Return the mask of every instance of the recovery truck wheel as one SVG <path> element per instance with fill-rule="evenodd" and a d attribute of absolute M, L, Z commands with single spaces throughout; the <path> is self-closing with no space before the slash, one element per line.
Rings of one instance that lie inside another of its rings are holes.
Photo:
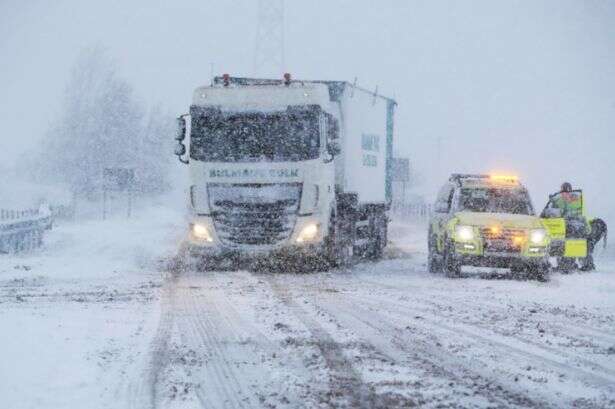
<path fill-rule="evenodd" d="M 444 250 L 442 269 L 446 277 L 453 278 L 459 278 L 461 275 L 461 263 L 456 259 L 454 251 L 454 244 L 448 240 Z"/>
<path fill-rule="evenodd" d="M 433 235 L 431 226 L 428 233 L 428 260 L 427 265 L 429 273 L 436 273 L 440 272 L 442 268 L 441 257 L 437 252 L 436 237 Z"/>
<path fill-rule="evenodd" d="M 537 262 L 530 262 L 525 268 L 525 274 L 527 279 L 540 281 L 541 282 L 545 282 L 549 280 L 550 265 L 548 261 L 539 261 Z"/>
<path fill-rule="evenodd" d="M 577 269 L 576 259 L 567 257 L 558 257 L 557 260 L 557 270 L 564 274 L 567 274 Z"/>

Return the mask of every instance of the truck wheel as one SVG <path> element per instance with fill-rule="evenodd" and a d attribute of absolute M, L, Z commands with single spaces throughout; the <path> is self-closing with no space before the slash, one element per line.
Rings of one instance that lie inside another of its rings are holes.
<path fill-rule="evenodd" d="M 386 231 L 387 225 L 386 220 L 386 216 L 380 214 L 376 214 L 371 222 L 370 236 L 370 240 L 366 254 L 368 259 L 373 260 L 377 260 L 381 259 L 383 255 L 383 251 L 386 244 Z"/>
<path fill-rule="evenodd" d="M 444 273 L 446 277 L 453 278 L 459 278 L 461 275 L 461 265 L 459 261 L 455 257 L 454 248 L 452 243 L 448 242 L 444 249 L 443 264 L 442 268 Z"/>
<path fill-rule="evenodd" d="M 326 258 L 329 264 L 334 267 L 345 267 L 351 264 L 352 257 L 353 239 L 346 231 L 350 228 L 344 224 L 344 220 L 336 215 L 335 213 L 332 213 L 330 217 L 329 228 L 328 235 L 326 239 Z"/>

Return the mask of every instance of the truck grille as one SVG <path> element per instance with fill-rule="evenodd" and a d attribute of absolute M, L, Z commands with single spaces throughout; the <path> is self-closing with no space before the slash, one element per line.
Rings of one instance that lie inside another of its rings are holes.
<path fill-rule="evenodd" d="M 301 197 L 301 184 L 297 183 L 290 184 L 243 184 L 239 185 L 225 184 L 208 184 L 209 202 L 215 229 L 220 240 L 227 245 L 274 245 L 289 238 L 295 224 Z"/>
<path fill-rule="evenodd" d="M 522 229 L 501 229 L 494 231 L 490 228 L 481 228 L 481 234 L 484 240 L 484 251 L 492 253 L 520 253 L 524 242 L 527 236 L 527 232 Z M 519 239 L 515 240 L 515 238 L 521 238 Z"/>

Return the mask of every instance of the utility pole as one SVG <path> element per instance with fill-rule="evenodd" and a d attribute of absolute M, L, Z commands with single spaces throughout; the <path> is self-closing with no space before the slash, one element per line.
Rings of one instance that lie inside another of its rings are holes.
<path fill-rule="evenodd" d="M 284 72 L 285 65 L 284 56 L 284 0 L 259 0 L 258 5 L 258 17 L 254 61 L 254 74 L 258 76 L 271 76 L 275 78 L 281 77 Z"/>

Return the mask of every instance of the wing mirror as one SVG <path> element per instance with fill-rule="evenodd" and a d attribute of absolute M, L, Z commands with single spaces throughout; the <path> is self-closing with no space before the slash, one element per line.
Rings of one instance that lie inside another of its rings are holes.
<path fill-rule="evenodd" d="M 185 139 L 186 133 L 186 122 L 185 117 L 181 116 L 177 118 L 177 130 L 175 138 L 178 141 L 182 141 Z"/>
<path fill-rule="evenodd" d="M 177 156 L 179 161 L 185 164 L 189 163 L 190 162 L 182 157 L 182 156 L 186 154 L 186 147 L 183 142 L 179 141 L 175 148 L 174 154 Z"/>
<path fill-rule="evenodd" d="M 181 157 L 186 154 L 186 147 L 183 142 L 186 136 L 186 125 L 185 114 L 177 118 L 177 129 L 175 139 L 178 143 L 175 148 L 174 154 L 177 156 L 179 161 L 185 164 L 189 161 Z"/>
<path fill-rule="evenodd" d="M 175 152 L 174 152 L 176 156 L 182 156 L 186 153 L 186 149 L 185 145 L 181 142 L 179 142 L 175 148 Z"/>

